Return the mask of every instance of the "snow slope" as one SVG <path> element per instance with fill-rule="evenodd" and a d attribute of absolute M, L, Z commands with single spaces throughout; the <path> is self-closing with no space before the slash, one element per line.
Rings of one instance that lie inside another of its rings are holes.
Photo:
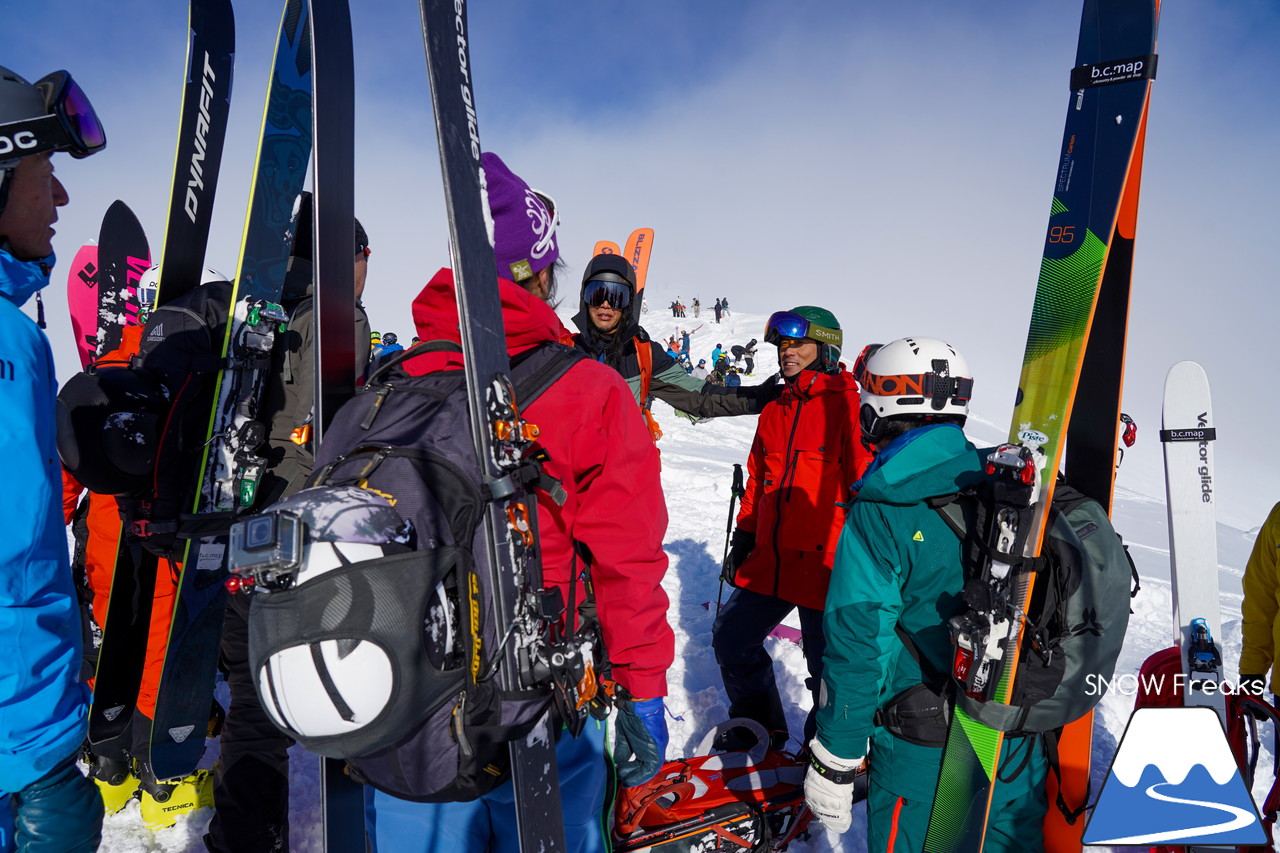
<path fill-rule="evenodd" d="M 669 619 L 676 633 L 677 655 L 669 675 L 670 755 L 692 751 L 709 728 L 727 717 L 727 705 L 711 646 L 711 628 L 719 587 L 719 569 L 724 551 L 732 464 L 744 463 L 755 430 L 755 416 L 688 422 L 660 401 L 654 411 L 665 434 L 659 444 L 670 520 L 665 544 L 671 562 L 665 585 L 672 601 Z M 1128 542 L 1142 579 L 1117 674 L 1136 674 L 1146 656 L 1173 643 L 1164 486 L 1148 477 L 1128 483 L 1123 465 L 1119 473 L 1114 515 L 1115 526 Z M 766 314 L 731 314 L 717 326 L 707 309 L 700 318 L 675 319 L 657 307 L 671 300 L 654 295 L 642 322 L 655 340 L 703 325 L 692 337 L 693 359 L 708 358 L 717 342 L 727 347 L 755 338 L 762 340 Z M 102 849 L 111 853 L 146 851 L 181 853 L 204 850 L 200 839 L 210 815 L 206 809 L 191 815 L 174 828 L 153 833 L 142 827 L 135 804 L 107 821 Z M 1241 646 L 1240 630 L 1241 576 L 1254 538 L 1247 532 L 1219 524 L 1219 543 L 1223 644 L 1228 675 L 1234 673 Z M 313 853 L 321 852 L 317 760 L 296 746 L 292 754 L 292 850 Z M 1098 791 L 1132 708 L 1132 695 L 1112 693 L 1103 698 L 1096 718 L 1093 791 Z M 792 733 L 801 732 L 808 699 L 803 683 L 806 668 L 798 646 L 775 638 L 770 641 Z M 858 806 L 854 827 L 842 838 L 817 830 L 811 839 L 792 846 L 797 853 L 865 850 L 865 816 Z M 1004 439 L 1008 414 L 990 418 L 976 411 L 966 431 L 976 444 L 994 444 Z M 761 381 L 776 370 L 776 349 L 760 345 L 755 375 L 746 382 Z M 984 389 L 978 376 L 978 400 L 1010 401 L 1013 393 Z M 850 341 L 845 354 L 852 358 L 863 343 Z M 1155 445 L 1154 424 L 1142 438 Z M 1012 344 L 1010 358 L 1021 358 L 1017 344 Z M 566 321 L 576 306 L 565 306 Z M 1271 765 L 1266 756 L 1259 767 Z"/>

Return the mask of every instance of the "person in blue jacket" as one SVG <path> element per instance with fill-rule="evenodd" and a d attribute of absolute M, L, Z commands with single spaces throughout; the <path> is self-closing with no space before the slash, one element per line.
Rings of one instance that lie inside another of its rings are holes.
<path fill-rule="evenodd" d="M 45 334 L 20 308 L 48 282 L 55 259 L 51 242 L 58 207 L 68 204 L 68 193 L 54 174 L 53 153 L 64 149 L 81 158 L 105 146 L 105 135 L 87 98 L 66 72 L 55 72 L 33 85 L 14 72 L 0 66 L 0 139 L 23 141 L 22 157 L 1 153 L 0 176 L 0 412 L 0 451 L 10 483 L 20 487 L 0 490 L 0 517 L 8 522 L 0 542 L 0 632 L 7 644 L 0 666 L 0 794 L 6 795 L 15 827 L 16 849 L 28 853 L 95 851 L 100 840 L 103 806 L 96 786 L 77 769 L 76 758 L 87 733 L 88 687 L 79 680 L 82 650 L 80 613 L 69 563 L 61 504 L 61 469 L 55 443 L 55 403 L 57 387 L 51 350 Z"/>

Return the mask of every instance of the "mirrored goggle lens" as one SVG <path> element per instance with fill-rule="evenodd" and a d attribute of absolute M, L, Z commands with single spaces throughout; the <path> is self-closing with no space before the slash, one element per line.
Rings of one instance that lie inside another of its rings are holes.
<path fill-rule="evenodd" d="M 75 157 L 87 157 L 106 145 L 105 131 L 88 97 L 66 71 L 56 71 L 37 82 L 36 86 L 44 96 L 47 110 L 51 115 L 56 115 L 70 139 L 68 150 Z"/>
<path fill-rule="evenodd" d="M 770 317 L 766 325 L 765 338 L 766 343 L 776 345 L 786 338 L 798 339 L 806 337 L 809 330 L 809 322 L 805 318 L 790 312 L 777 312 Z"/>
<path fill-rule="evenodd" d="M 611 307 L 619 309 L 625 308 L 630 304 L 631 298 L 630 288 L 623 283 L 607 281 L 590 281 L 584 289 L 583 296 L 585 302 L 592 307 L 601 307 L 606 301 Z"/>

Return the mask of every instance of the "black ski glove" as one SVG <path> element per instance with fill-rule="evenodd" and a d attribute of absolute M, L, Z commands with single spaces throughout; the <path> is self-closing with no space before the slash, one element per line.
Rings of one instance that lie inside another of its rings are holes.
<path fill-rule="evenodd" d="M 738 569 L 754 549 L 756 542 L 756 534 L 737 528 L 733 533 L 730 550 L 723 567 L 723 577 L 732 583 Z"/>

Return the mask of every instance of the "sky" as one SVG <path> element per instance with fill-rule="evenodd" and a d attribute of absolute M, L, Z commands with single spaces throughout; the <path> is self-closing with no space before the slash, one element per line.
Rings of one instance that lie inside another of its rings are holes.
<path fill-rule="evenodd" d="M 566 315 L 593 243 L 648 225 L 656 231 L 648 284 L 653 311 L 675 299 L 728 297 L 738 309 L 763 315 L 799 304 L 822 304 L 840 317 L 849 351 L 910 334 L 945 338 L 965 353 L 975 376 L 974 411 L 995 424 L 1009 421 L 1040 259 L 1081 14 L 1079 2 L 874 3 L 827 0 L 655 0 L 642 4 L 491 0 L 469 9 L 481 143 L 560 205 Z M 1138 225 L 1124 407 L 1139 424 L 1139 444 L 1126 456 L 1127 475 L 1155 495 L 1163 489 L 1158 434 L 1164 376 L 1171 364 L 1188 358 L 1204 364 L 1214 390 L 1220 515 L 1245 529 L 1258 525 L 1280 493 L 1280 456 L 1257 438 L 1279 417 L 1273 351 L 1280 300 L 1274 293 L 1276 142 L 1280 137 L 1280 7 L 1271 0 L 1166 0 L 1163 5 Z M 77 0 L 0 0 L 0 11 L 21 15 L 29 39 L 6 38 L 0 61 L 31 79 L 66 67 L 88 92 L 108 130 L 108 148 L 92 159 L 55 161 L 73 200 L 62 212 L 54 245 L 66 265 L 116 197 L 135 209 L 159 255 L 171 174 L 186 45 L 185 4 L 171 0 L 118 0 L 108 6 Z M 356 206 L 373 248 L 365 300 L 375 329 L 410 337 L 408 304 L 447 255 L 447 231 L 416 3 L 363 0 L 353 6 L 357 124 Z M 237 57 L 231 119 L 207 263 L 231 275 L 235 268 L 278 11 L 270 2 L 237 0 Z M 66 312 L 64 265 L 46 295 L 49 331 L 62 377 L 77 369 Z"/>

